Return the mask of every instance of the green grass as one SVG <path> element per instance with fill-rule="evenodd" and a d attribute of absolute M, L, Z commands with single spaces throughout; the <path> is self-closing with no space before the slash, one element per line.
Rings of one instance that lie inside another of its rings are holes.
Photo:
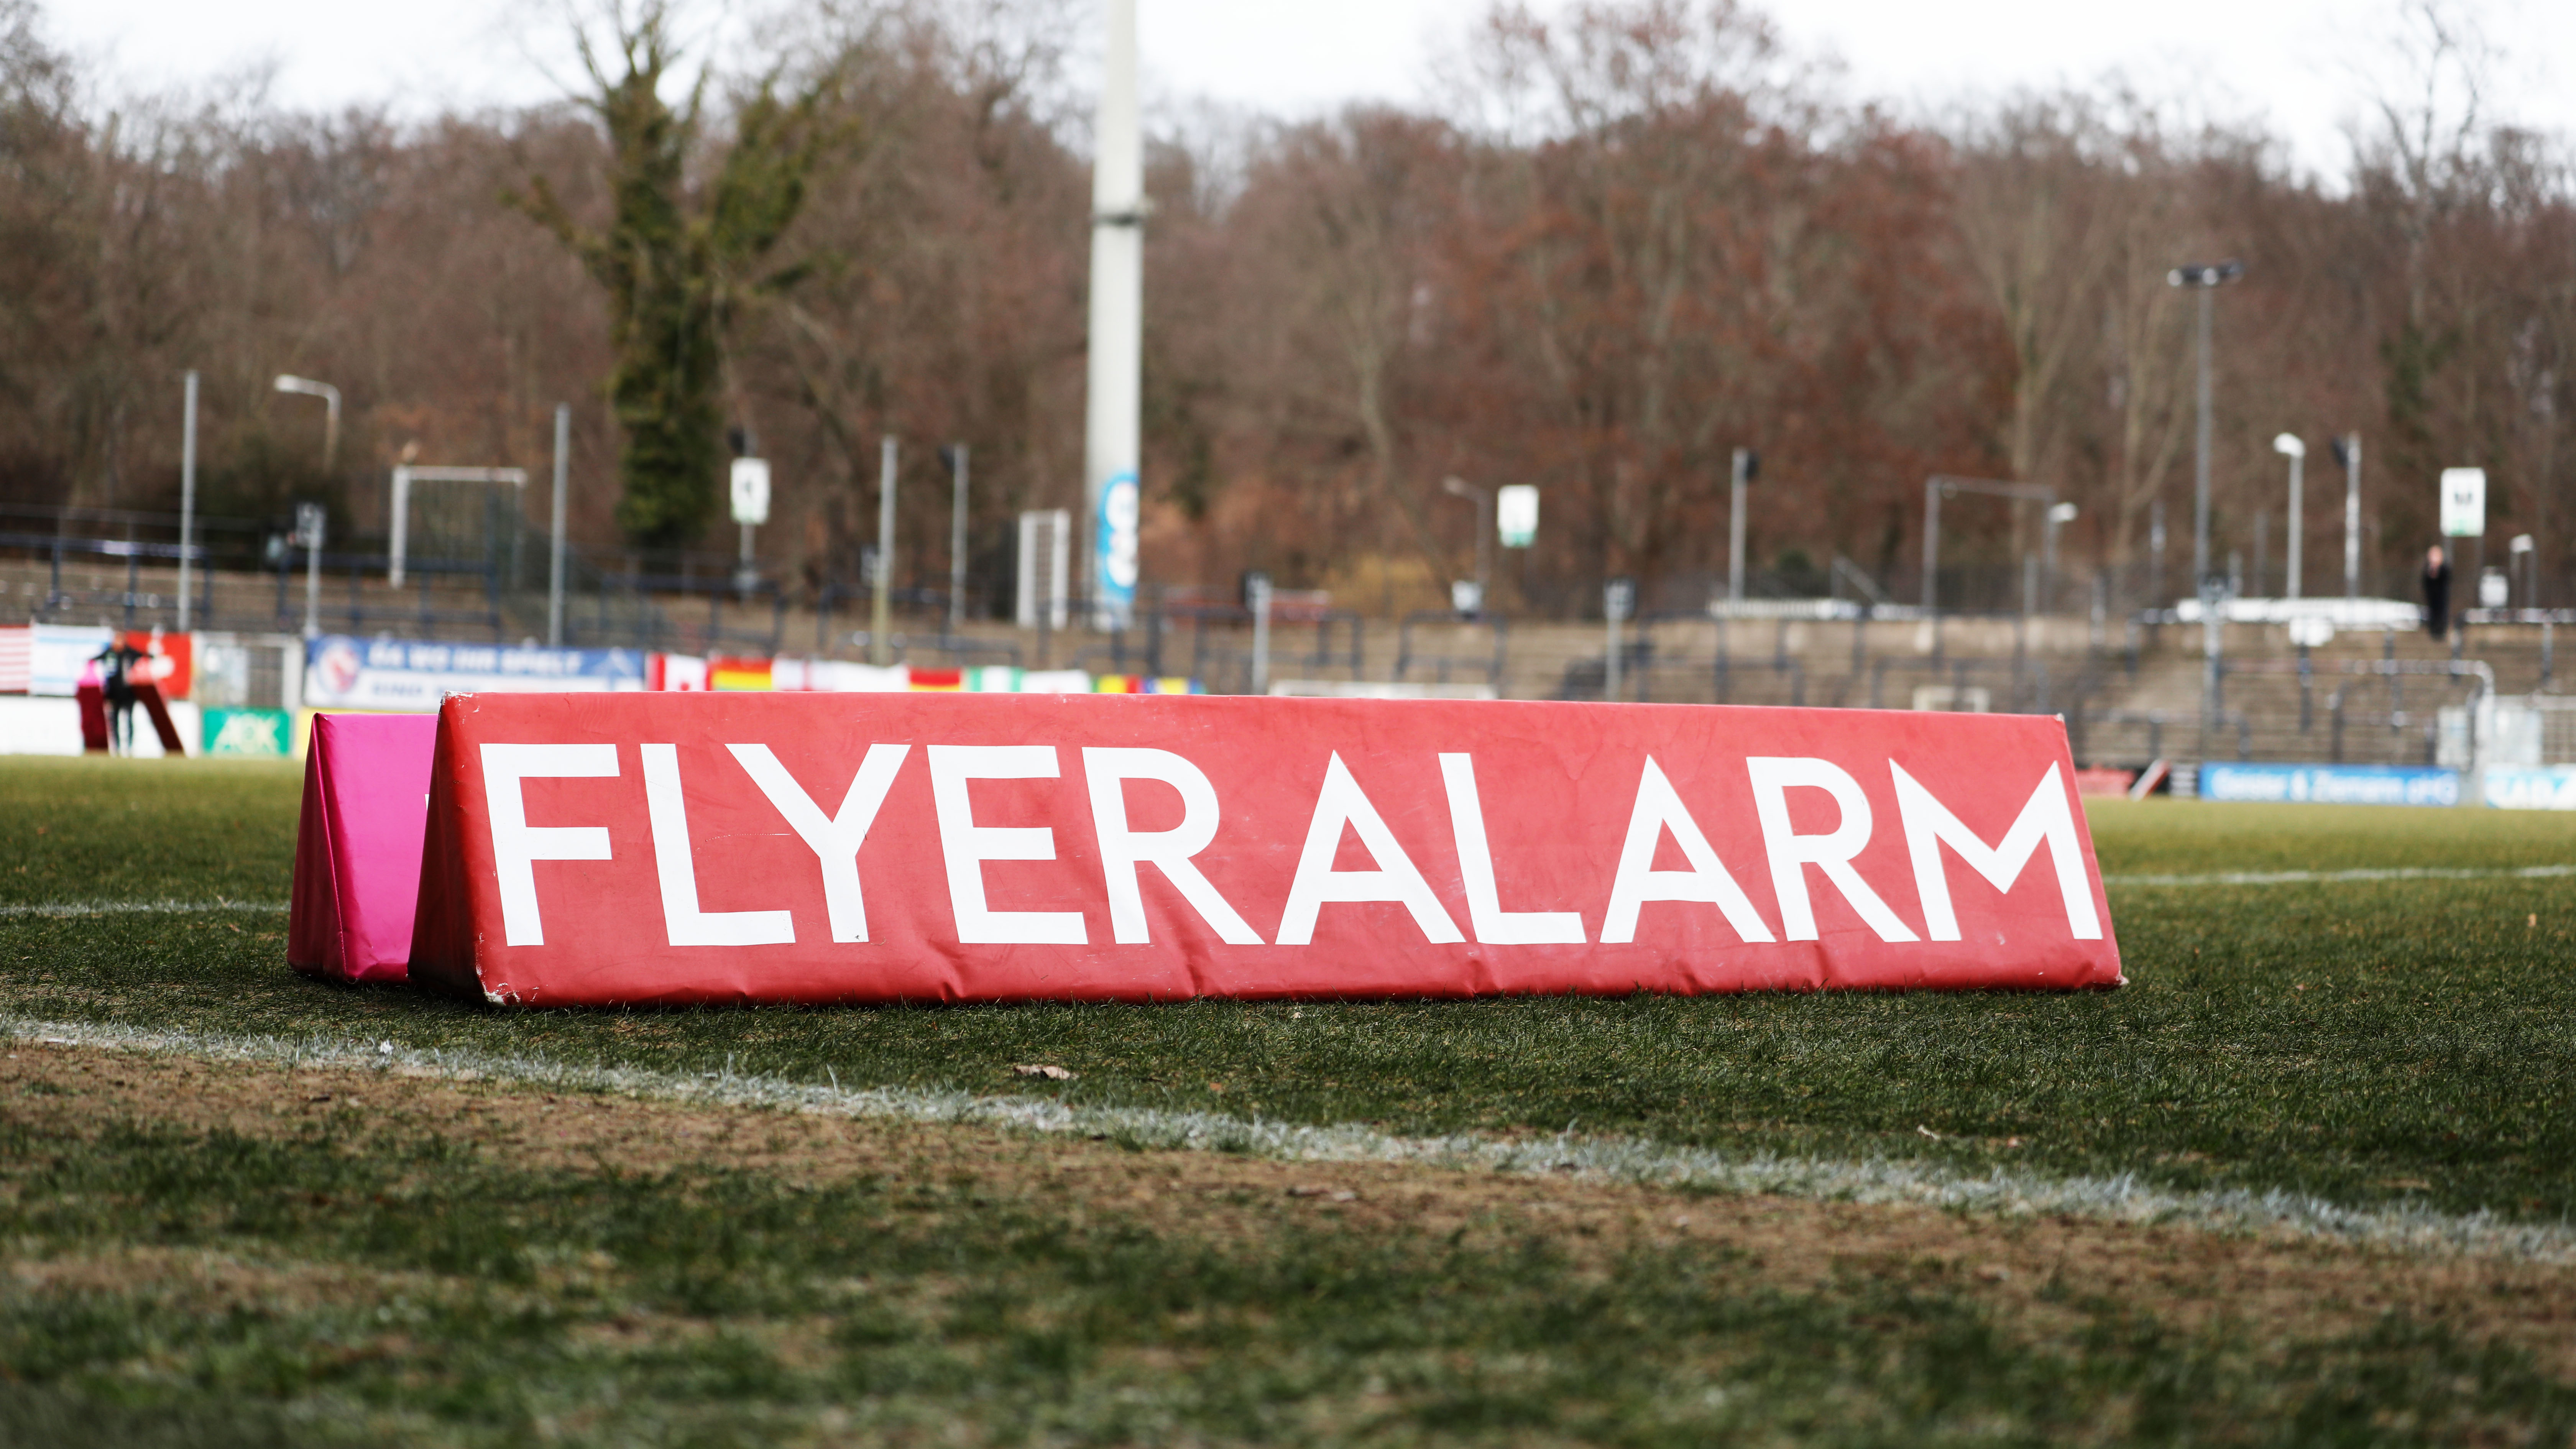
<path fill-rule="evenodd" d="M 2576 891 L 2566 879 L 2487 879 L 2222 888 L 2115 887 L 2113 914 L 2132 986 L 2114 993 L 1850 995 L 1367 1003 L 502 1013 L 407 990 L 318 985 L 282 968 L 283 917 L 234 915 L 0 919 L 0 1005 L 25 1016 L 207 1031 L 378 1038 L 675 1071 L 733 1070 L 810 1081 L 1054 1094 L 1096 1103 L 1210 1110 L 1304 1123 L 1365 1121 L 1401 1133 L 1527 1129 L 1626 1134 L 1685 1145 L 1844 1157 L 1923 1157 L 2078 1174 L 2136 1174 L 2173 1187 L 2287 1188 L 2357 1205 L 2401 1198 L 2543 1222 L 2576 1215 Z M 0 899 L 285 898 L 298 794 L 291 772 L 254 766 L 32 761 L 0 764 L 0 837 L 24 847 L 19 873 L 0 866 Z M 2576 861 L 2576 819 L 2482 811 L 2148 804 L 2097 808 L 2093 821 L 2105 870 L 2115 874 L 2434 865 L 2496 868 Z M 1014 1084 L 1008 1063 L 1054 1061 L 1080 1073 L 1070 1086 Z"/>
<path fill-rule="evenodd" d="M 1578 1272 L 1559 1243 L 1530 1235 L 1490 1241 L 1290 1223 L 1246 1243 L 1077 1218 L 1005 1181 L 858 1177 L 799 1191 L 750 1173 L 696 1169 L 657 1175 L 521 1171 L 442 1138 L 193 1136 L 120 1125 L 89 1142 L 0 1133 L 0 1230 L 22 1258 L 218 1249 L 237 1265 L 289 1264 L 383 1283 L 296 1304 L 244 1293 L 218 1308 L 162 1287 L 0 1296 L 0 1442 L 769 1444 L 806 1439 L 1074 1444 L 1582 1442 L 1642 1446 L 1747 1441 L 1906 1446 L 2069 1442 L 2282 1445 L 2564 1441 L 2576 1425 L 2576 1391 L 2537 1374 L 2524 1356 L 2393 1315 L 2355 1332 L 2305 1337 L 2231 1325 L 2184 1333 L 2121 1304 L 2043 1288 L 2052 1327 L 1999 1317 L 1942 1264 L 1878 1265 L 1805 1292 L 1784 1290 L 1743 1254 L 1691 1246 L 1625 1248 Z"/>
<path fill-rule="evenodd" d="M 537 1171 L 427 1129 L 327 1127 L 267 1140 L 116 1121 L 59 1136 L 18 1102 L 0 1106 L 0 1257 L 21 1264 L 200 1249 L 261 1271 L 351 1273 L 375 1289 L 206 1303 L 161 1285 L 11 1291 L 0 1274 L 0 1444 L 997 1442 L 2135 1444 L 2569 1443 L 2576 1396 L 2511 1349 L 2400 1314 L 2332 1336 L 2230 1321 L 2185 1331 L 2138 1306 L 2048 1288 L 2053 1328 L 2000 1313 L 1950 1266 L 1852 1268 L 1825 1285 L 1783 1286 L 1758 1262 L 1710 1248 L 1641 1243 L 1573 1265 L 1565 1242 L 1519 1230 L 1475 1242 L 1282 1218 L 1274 1231 L 1226 1240 L 1072 1211 L 1012 1180 L 926 1174 L 796 1185 L 744 1170 Z M 22 1016 L 201 1031 L 358 1036 L 647 1067 L 1048 1095 L 1413 1130 L 1563 1128 L 1733 1149 L 1929 1158 L 2430 1203 L 2553 1222 L 2576 1210 L 2576 989 L 2567 880 L 2483 880 L 2113 891 L 2130 987 L 2118 993 L 1828 996 L 1347 1004 L 502 1013 L 405 990 L 333 988 L 286 971 L 280 913 L 0 918 L 0 1008 Z M 256 766 L 0 760 L 0 903 L 286 897 L 297 797 L 293 772 Z M 2576 821 L 2486 813 L 2146 804 L 2093 815 L 2105 867 L 2115 874 L 2431 865 L 2497 868 L 2576 861 Z M 1076 1068 L 1071 1085 L 1018 1085 L 1004 1067 L 1036 1059 Z"/>

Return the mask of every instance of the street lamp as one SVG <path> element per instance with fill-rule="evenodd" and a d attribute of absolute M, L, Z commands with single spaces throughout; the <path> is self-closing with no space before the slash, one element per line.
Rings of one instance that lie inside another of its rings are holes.
<path fill-rule="evenodd" d="M 2058 553 L 2058 531 L 2065 524 L 2073 521 L 2079 514 L 2078 505 L 2069 501 L 2050 504 L 2044 515 L 2043 555 L 2043 573 L 2047 592 L 2046 605 L 2053 610 L 2057 587 Z"/>
<path fill-rule="evenodd" d="M 2170 286 L 2198 288 L 2197 347 L 2197 420 L 2195 466 L 2195 504 L 2194 573 L 2195 589 L 2206 595 L 2210 585 L 2209 516 L 2210 512 L 2211 402 L 2211 349 L 2212 297 L 2215 288 L 2242 277 L 2243 264 L 2233 259 L 2216 264 L 2193 264 L 2172 269 L 2167 279 Z"/>
<path fill-rule="evenodd" d="M 1494 530 L 1492 520 L 1494 497 L 1492 491 L 1466 482 L 1454 475 L 1442 479 L 1443 493 L 1473 501 L 1477 509 L 1476 554 L 1476 596 L 1474 608 L 1457 610 L 1461 613 L 1482 613 L 1490 592 L 1491 551 Z"/>
<path fill-rule="evenodd" d="M 335 462 L 341 411 L 341 394 L 335 386 L 291 375 L 281 374 L 275 378 L 273 386 L 276 392 L 321 397 L 327 404 L 324 467 L 327 474 Z"/>
<path fill-rule="evenodd" d="M 2273 445 L 2275 451 L 2289 458 L 2289 480 L 2286 558 L 2287 577 L 2286 598 L 2295 601 L 2301 597 L 2302 551 L 2304 528 L 2303 497 L 2303 461 L 2306 452 L 2303 440 L 2296 435 L 2285 432 L 2276 436 Z"/>

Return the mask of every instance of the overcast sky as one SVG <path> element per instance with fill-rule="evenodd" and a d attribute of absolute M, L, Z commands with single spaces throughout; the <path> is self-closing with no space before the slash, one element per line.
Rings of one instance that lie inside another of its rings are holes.
<path fill-rule="evenodd" d="M 1767 7 L 1797 52 L 1840 57 L 1845 94 L 1916 108 L 2019 88 L 2093 83 L 2118 70 L 2149 96 L 2176 98 L 2224 116 L 2263 116 L 2304 168 L 2338 174 L 2349 157 L 2342 130 L 2371 89 L 2362 74 L 2386 61 L 2378 38 L 2394 26 L 2391 0 L 2246 0 L 2154 6 L 2080 5 L 2058 0 L 1799 0 Z M 104 67 L 122 88 L 201 83 L 263 64 L 274 66 L 271 100 L 306 109 L 381 99 L 414 116 L 451 104 L 526 103 L 556 94 L 519 37 L 532 9 L 524 0 L 442 0 L 394 4 L 315 0 L 45 0 L 51 38 Z M 1140 0 L 1140 41 L 1151 91 L 1273 112 L 1305 113 L 1357 97 L 1410 100 L 1422 96 L 1431 56 L 1463 32 L 1483 0 Z M 2576 63 L 2576 5 L 2562 0 L 2452 0 L 2475 17 L 2499 52 L 2499 111 L 2504 118 L 2576 136 L 2576 91 L 2564 85 Z M 1541 14 L 1561 8 L 1561 0 L 1532 0 Z"/>

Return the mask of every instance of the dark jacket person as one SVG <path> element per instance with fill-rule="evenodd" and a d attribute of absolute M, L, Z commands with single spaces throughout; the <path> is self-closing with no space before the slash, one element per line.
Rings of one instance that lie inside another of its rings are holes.
<path fill-rule="evenodd" d="M 2422 574 L 2422 586 L 2425 599 L 2426 627 L 2433 639 L 2440 641 L 2446 637 L 2449 618 L 2449 604 L 2452 572 L 2441 546 L 2436 545 L 2429 548 Z"/>

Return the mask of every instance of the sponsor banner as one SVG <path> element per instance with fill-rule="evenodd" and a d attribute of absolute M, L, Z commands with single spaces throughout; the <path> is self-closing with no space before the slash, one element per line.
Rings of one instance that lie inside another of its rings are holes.
<path fill-rule="evenodd" d="M 774 684 L 772 661 L 766 658 L 753 658 L 714 656 L 707 661 L 708 687 L 714 690 L 737 691 L 770 690 Z"/>
<path fill-rule="evenodd" d="M 73 697 L 84 678 L 97 683 L 93 660 L 117 638 L 116 631 L 106 628 L 38 624 L 31 627 L 28 692 L 39 696 Z"/>
<path fill-rule="evenodd" d="M 2460 802 L 2460 774 L 2449 769 L 2329 764 L 2254 764 L 2205 762 L 2199 769 L 2198 793 L 2201 799 L 2216 801 L 2431 806 L 2454 806 Z"/>
<path fill-rule="evenodd" d="M 1704 707 L 916 692 L 899 694 L 485 695 L 449 699 L 439 716 L 412 975 L 496 1002 L 543 1006 L 633 1002 L 1384 997 L 1868 988 L 2063 988 L 2119 984 L 2119 959 L 2061 724 L 2047 717 Z"/>
<path fill-rule="evenodd" d="M 2484 802 L 2491 807 L 2509 809 L 2576 810 L 2576 765 L 2548 766 L 2490 766 L 2483 772 L 2482 791 Z"/>
<path fill-rule="evenodd" d="M 644 653 L 626 649 L 559 649 L 391 640 L 364 641 L 337 635 L 308 640 L 302 702 L 316 708 L 403 712 L 436 711 L 442 697 L 450 693 L 640 691 L 646 686 Z"/>
<path fill-rule="evenodd" d="M 255 758 L 285 758 L 290 752 L 292 740 L 292 719 L 286 711 L 274 709 L 215 707 L 205 709 L 202 716 L 201 754 L 211 757 Z"/>

